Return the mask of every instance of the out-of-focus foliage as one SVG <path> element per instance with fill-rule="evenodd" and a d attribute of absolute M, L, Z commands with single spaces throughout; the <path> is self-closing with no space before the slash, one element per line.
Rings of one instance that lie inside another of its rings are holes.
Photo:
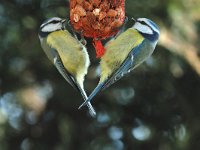
<path fill-rule="evenodd" d="M 1 0 L 0 5 L 0 99 L 0 150 L 11 150 L 15 149 L 28 150 L 123 150 L 199 150 L 200 142 L 200 55 L 200 5 L 199 0 L 167 0 L 163 1 L 155 0 L 126 0 L 126 12 L 128 17 L 145 17 L 150 18 L 159 24 L 161 31 L 161 36 L 160 41 L 152 57 L 145 63 L 139 67 L 130 75 L 124 78 L 97 96 L 93 103 L 98 113 L 97 118 L 93 119 L 87 113 L 86 108 L 78 112 L 77 108 L 82 102 L 82 98 L 61 76 L 45 55 L 40 46 L 37 34 L 39 26 L 44 19 L 54 16 L 65 17 L 69 16 L 68 11 L 68 2 L 64 0 Z M 89 74 L 87 76 L 85 85 L 88 93 L 90 93 L 97 83 L 98 79 L 96 75 L 96 70 L 99 60 L 95 59 L 95 53 L 92 45 L 88 44 L 88 49 L 92 63 Z M 127 26 L 132 24 L 130 19 Z"/>

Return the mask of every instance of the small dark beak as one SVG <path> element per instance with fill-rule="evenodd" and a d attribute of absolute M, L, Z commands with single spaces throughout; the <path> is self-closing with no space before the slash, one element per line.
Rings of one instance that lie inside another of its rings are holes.
<path fill-rule="evenodd" d="M 60 22 L 65 23 L 66 21 L 66 19 L 64 19 Z"/>
<path fill-rule="evenodd" d="M 64 19 L 61 21 L 62 25 L 62 30 L 65 30 L 66 29 L 65 22 L 66 24 L 66 19 Z"/>
<path fill-rule="evenodd" d="M 135 24 L 137 20 L 135 18 L 131 18 L 134 22 Z"/>

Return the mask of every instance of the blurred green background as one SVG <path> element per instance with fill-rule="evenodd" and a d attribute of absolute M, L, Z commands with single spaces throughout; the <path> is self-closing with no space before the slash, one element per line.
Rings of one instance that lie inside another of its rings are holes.
<path fill-rule="evenodd" d="M 93 104 L 98 114 L 96 118 L 91 118 L 88 113 L 86 107 L 79 111 L 77 108 L 83 102 L 80 94 L 73 89 L 61 76 L 45 55 L 41 48 L 37 34 L 40 25 L 44 19 L 55 16 L 64 17 L 69 17 L 68 1 L 64 0 L 1 0 L 0 5 L 0 123 L 0 150 L 118 150 L 199 150 L 200 146 L 200 5 L 199 0 L 126 0 L 126 13 L 129 18 L 134 17 L 145 17 L 150 18 L 156 22 L 160 27 L 161 31 L 161 37 L 153 56 L 130 74 L 95 97 Z M 95 52 L 90 43 L 90 38 L 87 45 L 92 64 L 86 79 L 85 85 L 88 95 L 98 83 L 97 68 L 99 60 L 95 58 Z"/>

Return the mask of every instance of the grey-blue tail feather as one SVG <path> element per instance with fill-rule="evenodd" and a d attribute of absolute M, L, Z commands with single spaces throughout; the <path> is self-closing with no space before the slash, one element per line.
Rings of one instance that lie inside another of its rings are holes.
<path fill-rule="evenodd" d="M 91 101 L 97 94 L 99 92 L 103 89 L 104 85 L 105 85 L 104 82 L 103 83 L 99 83 L 98 85 L 93 91 L 85 102 L 80 105 L 78 109 L 80 109 Z"/>

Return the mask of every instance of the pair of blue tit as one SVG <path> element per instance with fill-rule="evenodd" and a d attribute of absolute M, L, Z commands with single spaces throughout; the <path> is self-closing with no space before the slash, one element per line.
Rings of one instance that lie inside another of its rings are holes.
<path fill-rule="evenodd" d="M 160 32 L 158 26 L 152 21 L 146 18 L 138 18 L 137 20 L 133 19 L 134 23 L 132 27 L 121 33 L 115 38 L 107 43 L 106 43 L 105 47 L 106 51 L 100 62 L 100 70 L 101 68 L 100 80 L 97 86 L 90 95 L 87 100 L 83 104 L 79 106 L 79 109 L 83 106 L 85 105 L 93 99 L 95 95 L 101 91 L 102 90 L 108 87 L 120 79 L 125 75 L 133 70 L 148 58 L 153 52 L 155 48 L 159 38 Z"/>
<path fill-rule="evenodd" d="M 54 64 L 58 70 L 67 81 L 82 94 L 83 98 L 85 101 L 79 108 L 85 105 L 87 105 L 92 116 L 95 116 L 96 113 L 92 106 L 90 102 L 94 97 L 98 93 L 102 90 L 108 87 L 117 81 L 125 75 L 134 69 L 148 58 L 153 52 L 157 43 L 160 34 L 158 26 L 152 21 L 146 18 L 140 18 L 136 19 L 134 24 L 132 27 L 121 33 L 115 38 L 109 41 L 105 46 L 106 52 L 101 58 L 100 65 L 101 71 L 99 84 L 97 86 L 90 95 L 88 98 L 86 94 L 83 85 L 85 74 L 86 76 L 90 62 L 88 54 L 86 48 L 77 38 L 72 36 L 68 31 L 63 29 L 63 23 L 66 21 L 57 17 L 54 17 L 44 22 L 40 27 L 39 36 L 41 43 L 43 49 L 48 57 Z"/>

